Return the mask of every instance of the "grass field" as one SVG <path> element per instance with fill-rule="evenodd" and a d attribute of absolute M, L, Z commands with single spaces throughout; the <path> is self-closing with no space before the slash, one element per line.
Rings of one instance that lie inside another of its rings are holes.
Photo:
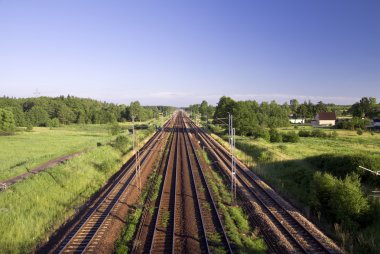
<path fill-rule="evenodd" d="M 336 130 L 338 135 L 336 138 L 331 138 L 301 137 L 299 143 L 271 143 L 262 139 L 255 139 L 251 137 L 236 136 L 237 156 L 249 166 L 254 171 L 271 184 L 279 192 L 306 214 L 312 216 L 315 222 L 325 229 L 323 230 L 335 239 L 350 253 L 376 253 L 379 248 L 380 236 L 379 232 L 380 228 L 380 219 L 379 200 L 373 200 L 368 197 L 373 208 L 375 216 L 371 224 L 366 226 L 355 232 L 346 231 L 337 223 L 332 224 L 327 222 L 322 211 L 315 217 L 311 214 L 309 205 L 310 199 L 311 184 L 314 173 L 320 169 L 309 160 L 325 154 L 331 154 L 335 156 L 368 156 L 375 159 L 376 161 L 380 161 L 380 133 L 373 134 L 366 132 L 362 135 L 358 135 L 355 131 L 341 130 Z M 303 129 L 311 129 L 311 127 L 300 127 L 296 128 L 280 128 L 279 132 L 296 131 Z M 211 134 L 221 143 L 228 147 L 227 137 L 223 135 L 219 136 Z M 369 193 L 375 187 L 363 185 L 363 190 Z M 365 173 L 367 178 L 375 178 L 377 176 Z M 334 130 L 324 130 L 328 133 Z M 331 172 L 334 172 L 334 168 L 330 168 Z M 380 170 L 380 168 L 374 168 L 374 170 Z"/>
<path fill-rule="evenodd" d="M 15 153 L 2 154 L 2 160 L 10 160 L 14 163 L 28 159 L 36 164 L 74 150 L 91 146 L 95 147 L 75 158 L 35 175 L 8 188 L 0 193 L 0 253 L 26 253 L 33 252 L 38 244 L 47 240 L 50 235 L 71 216 L 75 213 L 78 208 L 105 183 L 108 178 L 119 169 L 122 164 L 131 156 L 132 152 L 123 153 L 111 145 L 96 146 L 96 142 L 107 142 L 116 138 L 109 135 L 106 127 L 96 126 L 70 126 L 52 130 L 37 127 L 33 133 L 20 133 L 14 136 L 0 137 L 2 144 L 6 144 L 9 149 L 14 149 Z M 34 145 L 40 160 L 35 160 L 32 152 L 26 152 L 29 143 Z M 138 132 L 140 141 L 148 137 L 152 132 L 146 130 Z M 46 157 L 45 152 L 50 152 L 50 157 Z M 1 146 L 2 152 L 8 151 Z M 126 135 L 130 139 L 131 135 Z M 1 171 L 6 171 L 8 167 Z"/>
<path fill-rule="evenodd" d="M 0 166 L 0 181 L 8 179 L 26 172 L 31 169 L 45 162 L 58 157 L 80 151 L 87 148 L 96 147 L 97 143 L 107 143 L 113 138 L 109 132 L 109 125 L 69 125 L 52 129 L 45 127 L 35 127 L 32 132 L 21 131 L 11 136 L 0 136 L 0 161 L 2 162 Z M 122 123 L 121 126 L 124 130 L 130 127 L 132 123 Z"/>

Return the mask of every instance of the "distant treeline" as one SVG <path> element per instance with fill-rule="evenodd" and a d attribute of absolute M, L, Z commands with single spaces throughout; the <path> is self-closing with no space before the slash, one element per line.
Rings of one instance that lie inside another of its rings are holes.
<path fill-rule="evenodd" d="M 364 97 L 358 102 L 351 105 L 344 105 L 326 104 L 321 101 L 315 104 L 310 101 L 300 104 L 296 99 L 290 100 L 290 103 L 278 104 L 275 101 L 258 103 L 257 101 L 236 101 L 229 97 L 223 96 L 220 99 L 216 107 L 210 106 L 205 100 L 200 104 L 190 105 L 187 110 L 193 115 L 200 114 L 202 119 L 213 119 L 213 124 L 224 124 L 229 121 L 227 119 L 229 112 L 233 115 L 234 126 L 237 134 L 244 135 L 255 135 L 263 128 L 272 128 L 285 127 L 289 125 L 289 115 L 296 117 L 308 119 L 313 119 L 318 112 L 335 112 L 337 116 L 353 116 L 356 122 L 352 121 L 354 125 L 359 120 L 361 126 L 369 123 L 369 120 L 361 121 L 360 118 L 371 118 L 380 117 L 380 104 L 377 105 L 376 98 L 370 97 Z M 347 128 L 351 127 L 351 121 L 346 121 L 343 127 L 339 125 L 336 127 L 344 128 L 347 124 Z"/>
<path fill-rule="evenodd" d="M 135 121 L 144 121 L 158 116 L 160 113 L 167 114 L 171 113 L 175 108 L 167 106 L 141 106 L 138 101 L 132 102 L 129 106 L 97 101 L 92 99 L 84 98 L 80 98 L 68 95 L 69 96 L 51 97 L 25 98 L 20 98 L 0 97 L 0 131 L 9 131 L 16 126 L 56 126 L 60 124 L 100 124 L 130 121 L 134 115 Z"/>

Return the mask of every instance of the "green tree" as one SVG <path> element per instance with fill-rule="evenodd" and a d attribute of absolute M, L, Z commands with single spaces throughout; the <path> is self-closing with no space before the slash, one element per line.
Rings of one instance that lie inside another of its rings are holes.
<path fill-rule="evenodd" d="M 224 96 L 222 97 L 221 97 L 215 109 L 214 118 L 215 119 L 220 118 L 224 118 L 228 117 L 228 113 L 232 113 L 236 103 L 234 100 L 229 97 Z"/>
<path fill-rule="evenodd" d="M 289 105 L 290 103 L 290 108 L 292 113 L 295 114 L 297 114 L 299 106 L 299 103 L 297 99 L 291 99 Z"/>
<path fill-rule="evenodd" d="M 47 126 L 49 120 L 49 116 L 46 110 L 44 109 L 40 106 L 34 106 L 33 108 L 26 113 L 28 121 L 34 126 Z"/>
<path fill-rule="evenodd" d="M 74 123 L 75 119 L 76 118 L 74 113 L 73 112 L 69 107 L 64 104 L 63 105 L 62 104 L 58 110 L 57 115 L 57 116 L 61 124 L 67 124 Z"/>
<path fill-rule="evenodd" d="M 131 121 L 134 116 L 135 120 L 139 120 L 140 122 L 141 114 L 141 106 L 139 101 L 135 101 L 130 103 L 129 110 L 130 119 Z"/>
<path fill-rule="evenodd" d="M 277 129 L 272 128 L 272 130 L 271 128 L 269 132 L 270 136 L 270 142 L 282 142 L 282 137 L 281 133 L 278 132 Z"/>
<path fill-rule="evenodd" d="M 201 115 L 202 119 L 206 119 L 207 113 L 208 115 L 208 105 L 207 101 L 203 100 L 201 104 L 200 103 L 199 111 Z"/>
<path fill-rule="evenodd" d="M 360 101 L 353 104 L 349 110 L 350 113 L 355 117 L 360 117 L 358 118 L 367 117 L 372 117 L 377 114 L 377 110 L 378 106 L 376 102 L 376 98 L 372 97 L 362 97 Z"/>
<path fill-rule="evenodd" d="M 12 112 L 8 110 L 0 108 L 0 131 L 3 132 L 13 132 L 15 129 L 15 122 L 14 117 Z"/>

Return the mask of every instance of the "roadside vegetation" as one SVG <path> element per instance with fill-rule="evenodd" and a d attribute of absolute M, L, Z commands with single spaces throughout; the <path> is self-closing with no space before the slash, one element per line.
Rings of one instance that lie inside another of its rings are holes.
<path fill-rule="evenodd" d="M 237 156 L 253 170 L 302 211 L 350 253 L 377 253 L 380 248 L 380 203 L 379 198 L 372 198 L 372 191 L 380 190 L 380 178 L 358 167 L 362 166 L 374 170 L 380 170 L 380 134 L 375 132 L 377 128 L 368 128 L 373 118 L 380 118 L 380 106 L 373 97 L 364 97 L 358 102 L 352 105 L 342 106 L 331 104 L 305 102 L 301 104 L 296 100 L 291 100 L 289 104 L 280 105 L 274 102 L 268 103 L 264 102 L 260 104 L 254 101 L 235 101 L 228 97 L 222 97 L 213 111 L 201 111 L 201 104 L 191 105 L 189 111 L 193 119 L 197 118 L 202 121 L 197 123 L 208 129 L 217 140 L 229 149 L 228 140 L 228 113 L 232 113 L 237 135 L 236 140 Z M 308 123 L 319 112 L 335 112 L 338 117 L 342 117 L 335 127 L 315 128 L 309 124 L 297 125 L 291 125 L 288 119 L 289 115 L 305 118 Z"/>
<path fill-rule="evenodd" d="M 113 141 L 109 144 L 97 147 L 73 159 L 35 175 L 17 184 L 11 186 L 0 193 L 0 236 L 0 253 L 25 253 L 35 249 L 38 244 L 47 240 L 49 236 L 62 225 L 65 221 L 75 214 L 78 208 L 84 204 L 99 188 L 105 184 L 108 178 L 118 170 L 121 166 L 132 154 L 130 147 L 132 137 L 128 136 L 127 141 L 122 149 Z M 151 135 L 153 131 L 142 131 L 138 133 L 140 141 Z M 123 154 L 124 149 L 130 150 L 127 154 Z"/>
<path fill-rule="evenodd" d="M 0 192 L 0 253 L 21 253 L 32 252 L 77 211 L 91 196 L 95 194 L 132 154 L 132 120 L 134 120 L 138 138 L 138 144 L 143 145 L 143 140 L 150 136 L 157 127 L 162 125 L 174 108 L 163 106 L 156 106 L 143 107 L 138 101 L 132 102 L 128 106 L 102 102 L 70 96 L 27 98 L 10 98 L 5 96 L 0 98 L 0 159 L 2 163 L 0 167 L 0 181 L 22 174 L 50 160 L 76 152 L 83 151 L 82 155 L 45 170 L 5 189 Z"/>
<path fill-rule="evenodd" d="M 221 171 L 211 171 L 205 172 L 206 179 L 210 187 L 219 212 L 221 214 L 224 221 L 224 227 L 229 239 L 238 253 L 266 253 L 266 245 L 263 239 L 258 237 L 258 229 L 252 229 L 250 225 L 247 217 L 241 207 L 234 205 L 230 191 L 229 191 L 227 182 L 223 179 Z M 206 152 L 202 152 L 204 158 L 208 158 L 208 157 Z M 216 243 L 222 239 L 211 239 Z M 206 159 L 207 163 L 210 165 L 210 160 Z M 215 250 L 218 253 L 223 253 L 219 250 Z"/>
<path fill-rule="evenodd" d="M 254 171 L 270 183 L 273 187 L 310 217 L 347 250 L 351 253 L 376 253 L 379 248 L 378 244 L 380 237 L 376 230 L 380 229 L 380 222 L 379 218 L 380 212 L 379 200 L 371 198 L 372 191 L 380 189 L 380 179 L 358 167 L 359 165 L 374 169 L 378 169 L 380 165 L 380 134 L 373 135 L 366 133 L 362 136 L 358 136 L 354 131 L 338 130 L 337 137 L 333 139 L 324 137 L 301 137 L 299 143 L 272 143 L 260 138 L 238 136 L 236 141 L 237 151 L 237 156 Z M 219 142 L 228 147 L 228 139 L 226 135 L 221 138 L 212 134 Z"/>
<path fill-rule="evenodd" d="M 143 214 L 144 210 L 149 208 L 148 212 L 152 215 L 155 207 L 149 207 L 149 203 L 155 203 L 158 197 L 160 188 L 162 181 L 162 175 L 158 173 L 159 160 L 156 161 L 153 167 L 154 169 L 150 175 L 139 197 L 139 198 L 134 206 L 129 212 L 126 219 L 125 226 L 118 240 L 117 240 L 114 252 L 118 254 L 122 254 L 130 252 L 133 246 L 133 241 L 136 235 L 141 218 Z M 158 158 L 162 158 L 163 151 L 160 151 Z"/>
<path fill-rule="evenodd" d="M 116 244 L 116 248 L 115 253 L 119 254 L 123 254 L 128 253 L 131 251 L 133 240 L 135 236 L 144 208 L 144 204 L 146 204 L 149 192 L 150 190 L 152 193 L 149 202 L 153 201 L 157 198 L 159 190 L 162 180 L 162 176 L 157 174 L 155 171 L 150 176 L 147 183 L 144 188 L 134 208 L 130 212 L 126 218 L 125 227 L 121 234 L 121 235 Z"/>

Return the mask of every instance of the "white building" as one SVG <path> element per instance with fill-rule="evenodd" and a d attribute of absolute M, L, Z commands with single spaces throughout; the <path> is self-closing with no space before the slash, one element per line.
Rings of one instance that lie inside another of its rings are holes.
<path fill-rule="evenodd" d="M 289 118 L 290 123 L 295 124 L 304 124 L 305 123 L 305 119 L 299 118 Z"/>
<path fill-rule="evenodd" d="M 336 116 L 335 112 L 319 112 L 316 116 L 314 121 L 312 121 L 312 124 L 319 126 L 334 126 L 336 123 Z"/>

